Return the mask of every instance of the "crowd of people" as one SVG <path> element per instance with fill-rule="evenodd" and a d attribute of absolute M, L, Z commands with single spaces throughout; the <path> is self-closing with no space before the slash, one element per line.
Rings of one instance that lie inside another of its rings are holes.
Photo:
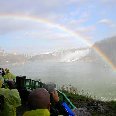
<path fill-rule="evenodd" d="M 5 70 L 2 68 L 0 68 L 0 116 L 16 116 L 16 107 L 20 106 L 21 105 L 21 101 L 19 93 L 17 89 L 15 89 L 14 85 L 14 81 L 16 77 L 16 76 L 11 73 L 10 73 L 9 69 L 6 68 Z M 6 81 L 6 85 L 5 83 Z"/>
<path fill-rule="evenodd" d="M 51 92 L 51 89 L 47 90 L 49 89 L 46 87 L 42 88 L 36 88 L 30 91 L 27 98 L 28 99 L 27 102 L 28 109 L 20 115 L 18 113 L 18 116 L 52 116 L 56 116 L 60 115 L 65 116 L 74 116 L 78 115 L 64 102 L 62 102 L 59 100 L 59 96 L 58 93 L 54 88 Z M 15 84 L 16 80 L 16 76 L 9 71 L 9 69 L 6 69 L 0 68 L 0 116 L 15 116 L 17 115 L 16 110 L 18 106 L 19 108 L 22 104 L 22 100 L 20 91 L 16 88 Z M 4 84 L 7 83 L 7 86 Z M 25 95 L 24 91 L 23 94 Z M 88 116 L 90 116 L 89 114 Z"/>

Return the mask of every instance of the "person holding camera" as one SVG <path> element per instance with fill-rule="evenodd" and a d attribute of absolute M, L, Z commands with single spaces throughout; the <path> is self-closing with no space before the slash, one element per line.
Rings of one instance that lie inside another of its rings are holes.
<path fill-rule="evenodd" d="M 75 116 L 75 114 L 74 113 L 65 101 L 66 100 L 60 100 L 59 97 L 60 96 L 62 95 L 60 94 L 59 90 L 56 89 L 56 84 L 52 82 L 48 82 L 50 83 L 46 83 L 44 87 L 47 89 L 50 95 L 50 103 L 51 101 L 50 110 L 51 116 L 56 116 L 60 115 L 67 116 Z"/>

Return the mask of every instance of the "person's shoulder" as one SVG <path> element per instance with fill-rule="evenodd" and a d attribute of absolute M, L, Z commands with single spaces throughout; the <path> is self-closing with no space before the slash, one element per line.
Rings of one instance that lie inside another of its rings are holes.
<path fill-rule="evenodd" d="M 0 88 L 0 94 L 5 94 L 3 95 L 7 96 L 5 95 L 10 96 L 8 95 L 12 96 L 16 95 L 14 96 L 18 95 L 19 97 L 19 93 L 17 89 L 12 89 L 6 88 L 8 89 L 4 88 Z"/>
<path fill-rule="evenodd" d="M 1 91 L 7 92 L 11 90 L 4 88 L 0 88 L 0 92 L 3 92 Z"/>
<path fill-rule="evenodd" d="M 10 91 L 9 89 L 1 88 L 0 89 L 0 94 L 4 96 L 6 99 L 9 95 Z"/>
<path fill-rule="evenodd" d="M 25 116 L 50 116 L 50 113 L 48 109 L 37 109 L 35 110 L 27 111 L 22 115 Z"/>
<path fill-rule="evenodd" d="M 10 92 L 11 95 L 14 96 L 15 96 L 19 97 L 19 93 L 17 89 L 11 89 Z"/>
<path fill-rule="evenodd" d="M 16 92 L 19 93 L 17 89 L 11 89 L 12 92 Z"/>

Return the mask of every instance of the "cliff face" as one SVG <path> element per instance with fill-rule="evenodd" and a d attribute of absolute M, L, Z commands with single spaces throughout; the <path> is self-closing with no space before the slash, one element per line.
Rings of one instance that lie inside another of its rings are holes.
<path fill-rule="evenodd" d="M 111 37 L 113 38 L 109 38 L 95 43 L 94 46 L 98 47 L 112 62 L 115 66 L 116 64 L 116 37 Z"/>

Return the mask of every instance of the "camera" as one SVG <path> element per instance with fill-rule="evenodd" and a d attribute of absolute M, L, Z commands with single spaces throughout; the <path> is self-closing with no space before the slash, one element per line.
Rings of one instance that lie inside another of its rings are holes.
<path fill-rule="evenodd" d="M 56 88 L 56 84 L 51 82 L 47 83 L 44 85 L 44 87 L 49 93 L 53 92 Z"/>

